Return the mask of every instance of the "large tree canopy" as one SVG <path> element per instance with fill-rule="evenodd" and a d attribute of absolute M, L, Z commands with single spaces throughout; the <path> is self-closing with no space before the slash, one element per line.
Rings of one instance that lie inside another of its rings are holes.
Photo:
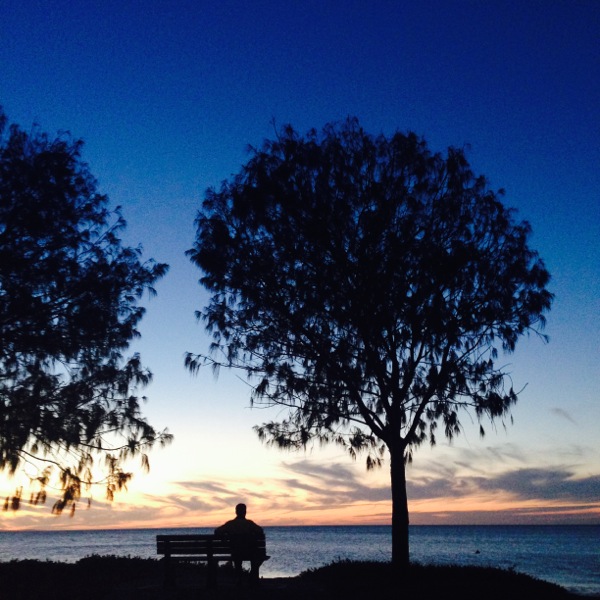
<path fill-rule="evenodd" d="M 170 434 L 156 431 L 141 415 L 139 389 L 150 381 L 151 373 L 142 366 L 139 355 L 124 356 L 131 340 L 138 336 L 137 326 L 145 311 L 138 301 L 167 270 L 167 265 L 153 261 L 141 262 L 141 249 L 123 246 L 118 235 L 126 225 L 118 209 L 109 211 L 106 197 L 96 192 L 96 182 L 80 155 L 81 143 L 66 136 L 50 139 L 36 127 L 28 134 L 14 125 L 7 127 L 7 120 L 0 109 L 0 469 L 14 474 L 20 467 L 41 484 L 34 501 L 43 500 L 52 475 L 58 475 L 63 494 L 52 510 L 74 509 L 83 487 L 95 481 L 94 458 L 100 456 L 106 461 L 101 467 L 109 499 L 132 475 L 122 469 L 124 460 L 139 453 L 147 468 L 146 451 L 155 444 L 170 441 Z M 20 490 L 4 504 L 17 509 L 21 496 Z"/>
<path fill-rule="evenodd" d="M 374 137 L 364 132 L 355 119 L 301 136 L 289 127 L 252 154 L 240 173 L 217 189 L 208 189 L 197 219 L 197 239 L 188 256 L 203 271 L 200 281 L 211 294 L 209 305 L 199 312 L 214 340 L 209 354 L 187 354 L 187 364 L 193 371 L 205 364 L 242 368 L 254 377 L 252 400 L 255 404 L 288 408 L 285 419 L 256 427 L 260 439 L 282 448 L 301 448 L 315 440 L 343 444 L 353 456 L 365 450 L 368 468 L 378 465 L 389 455 L 392 492 L 392 561 L 399 566 L 408 564 L 408 518 L 405 466 L 415 448 L 427 440 L 434 445 L 439 426 L 449 439 L 461 431 L 460 413 L 473 410 L 477 417 L 504 418 L 518 397 L 497 359 L 499 351 L 511 352 L 521 334 L 540 330 L 553 296 L 546 290 L 549 275 L 537 253 L 528 247 L 529 224 L 514 220 L 514 213 L 500 203 L 501 192 L 491 192 L 484 177 L 474 175 L 462 150 L 450 148 L 445 155 L 430 152 L 425 142 L 413 133 Z"/>

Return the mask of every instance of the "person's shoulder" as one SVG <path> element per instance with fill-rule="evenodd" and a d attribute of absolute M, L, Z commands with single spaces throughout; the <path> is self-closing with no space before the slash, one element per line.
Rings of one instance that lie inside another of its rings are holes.
<path fill-rule="evenodd" d="M 215 532 L 224 531 L 230 528 L 234 521 L 231 520 L 224 523 L 224 524 L 220 526 L 215 529 Z"/>

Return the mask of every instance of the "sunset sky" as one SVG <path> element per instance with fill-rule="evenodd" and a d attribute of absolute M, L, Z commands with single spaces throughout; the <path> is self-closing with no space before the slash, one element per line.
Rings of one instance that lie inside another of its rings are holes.
<path fill-rule="evenodd" d="M 197 283 L 200 273 L 183 254 L 194 242 L 194 220 L 205 190 L 237 172 L 248 157 L 247 148 L 273 136 L 276 128 L 289 123 L 301 132 L 355 115 L 371 134 L 416 131 L 436 151 L 463 146 L 476 173 L 486 175 L 493 189 L 505 188 L 505 202 L 533 225 L 531 245 L 539 251 L 553 277 L 549 288 L 556 296 L 546 330 L 551 343 L 525 337 L 506 361 L 516 389 L 523 389 L 508 428 L 487 426 L 487 437 L 480 439 L 475 418 L 463 415 L 464 434 L 451 445 L 441 439 L 435 449 L 420 448 L 408 470 L 411 523 L 600 523 L 600 4 L 595 0 L 300 1 L 104 0 L 97 2 L 62 0 L 5 0 L 0 3 L 0 104 L 10 120 L 29 130 L 34 122 L 52 135 L 65 130 L 84 140 L 84 157 L 113 206 L 121 205 L 128 224 L 126 242 L 144 247 L 144 255 L 170 264 L 170 273 L 157 284 L 158 297 L 143 302 L 148 309 L 140 328 L 142 339 L 133 346 L 154 374 L 144 413 L 156 428 L 168 427 L 176 439 L 169 448 L 152 452 L 150 474 L 137 473 L 128 491 L 107 504 L 100 489 L 94 491 L 91 509 L 79 508 L 73 518 L 50 516 L 51 499 L 42 508 L 25 506 L 17 513 L 0 513 L 0 529 L 122 527 L 214 526 L 231 517 L 236 501 L 247 501 L 250 517 L 264 525 L 323 524 L 389 524 L 391 512 L 388 469 L 367 473 L 360 459 L 355 463 L 338 448 L 315 448 L 306 453 L 290 454 L 262 446 L 251 427 L 278 415 L 249 408 L 249 386 L 232 372 L 189 374 L 183 364 L 185 351 L 206 352 L 210 341 L 194 314 L 209 298 Z M 22 479 L 0 478 L 0 499 L 11 493 Z"/>

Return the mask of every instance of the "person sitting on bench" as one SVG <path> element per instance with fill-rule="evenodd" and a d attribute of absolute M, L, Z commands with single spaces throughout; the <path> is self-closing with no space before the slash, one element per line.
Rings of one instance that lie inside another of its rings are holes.
<path fill-rule="evenodd" d="M 265 538 L 264 529 L 251 520 L 246 518 L 247 506 L 242 503 L 238 503 L 235 508 L 236 517 L 220 526 L 215 529 L 215 535 L 225 537 L 231 540 L 233 561 L 237 574 L 241 582 L 242 568 L 242 562 L 246 560 L 251 562 L 251 569 L 250 574 L 253 581 L 258 582 L 259 576 L 259 570 L 262 563 L 270 557 L 263 552 L 257 553 L 251 540 L 261 539 Z"/>

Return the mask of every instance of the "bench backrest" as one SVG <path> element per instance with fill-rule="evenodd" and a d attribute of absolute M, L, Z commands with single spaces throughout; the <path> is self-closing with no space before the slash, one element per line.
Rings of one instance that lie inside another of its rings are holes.
<path fill-rule="evenodd" d="M 245 535 L 241 547 L 239 541 L 225 537 L 212 534 L 195 534 L 185 535 L 157 535 L 157 553 L 169 556 L 204 556 L 215 559 L 228 558 L 235 554 L 241 553 L 251 558 L 250 554 L 256 554 L 260 555 L 266 553 L 266 542 L 264 538 L 249 538 Z"/>

